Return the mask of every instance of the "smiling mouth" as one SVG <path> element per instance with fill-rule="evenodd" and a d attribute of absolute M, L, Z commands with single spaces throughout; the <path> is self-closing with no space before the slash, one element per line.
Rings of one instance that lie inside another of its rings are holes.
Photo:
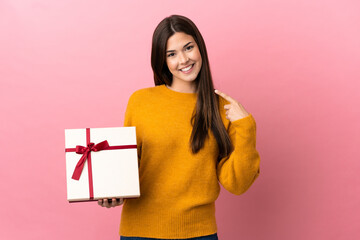
<path fill-rule="evenodd" d="M 180 69 L 180 71 L 185 72 L 186 72 L 193 68 L 194 64 L 191 65 L 185 68 Z"/>

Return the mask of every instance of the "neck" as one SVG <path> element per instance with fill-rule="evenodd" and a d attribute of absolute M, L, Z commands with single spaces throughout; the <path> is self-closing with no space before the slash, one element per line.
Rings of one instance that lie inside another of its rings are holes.
<path fill-rule="evenodd" d="M 172 86 L 166 85 L 169 89 L 179 92 L 186 93 L 195 93 L 196 88 L 195 83 L 196 82 L 184 83 L 178 83 L 175 81 L 173 81 L 171 85 Z"/>

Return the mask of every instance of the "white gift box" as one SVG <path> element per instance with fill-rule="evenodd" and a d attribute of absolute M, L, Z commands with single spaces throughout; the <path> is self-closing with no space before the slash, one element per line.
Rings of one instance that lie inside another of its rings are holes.
<path fill-rule="evenodd" d="M 112 128 L 107 128 L 65 129 L 65 145 L 66 167 L 67 191 L 67 199 L 69 202 L 80 201 L 88 201 L 106 198 L 135 198 L 140 196 L 140 192 L 138 166 L 138 158 L 136 144 L 136 127 L 116 127 Z M 72 177 L 77 164 L 84 154 L 75 152 L 76 145 L 83 146 L 82 149 L 88 149 L 88 143 L 92 143 L 96 145 L 106 140 L 110 148 L 97 151 L 90 147 L 92 150 L 88 155 L 83 166 L 79 180 L 72 179 Z"/>

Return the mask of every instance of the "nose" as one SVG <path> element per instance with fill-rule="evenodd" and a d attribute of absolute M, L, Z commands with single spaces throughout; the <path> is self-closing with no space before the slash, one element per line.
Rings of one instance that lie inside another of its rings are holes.
<path fill-rule="evenodd" d="M 183 52 L 179 54 L 179 62 L 180 64 L 184 64 L 184 63 L 188 62 L 189 58 L 186 53 L 183 53 Z"/>

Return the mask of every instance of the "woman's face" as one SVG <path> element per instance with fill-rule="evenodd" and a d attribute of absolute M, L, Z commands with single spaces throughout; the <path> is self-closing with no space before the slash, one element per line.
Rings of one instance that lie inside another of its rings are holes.
<path fill-rule="evenodd" d="M 177 32 L 169 38 L 167 42 L 166 51 L 166 62 L 169 69 L 173 76 L 173 81 L 181 81 L 191 84 L 195 84 L 195 80 L 197 76 L 200 71 L 202 64 L 202 60 L 200 52 L 198 46 L 192 36 L 186 34 L 182 32 Z"/>

